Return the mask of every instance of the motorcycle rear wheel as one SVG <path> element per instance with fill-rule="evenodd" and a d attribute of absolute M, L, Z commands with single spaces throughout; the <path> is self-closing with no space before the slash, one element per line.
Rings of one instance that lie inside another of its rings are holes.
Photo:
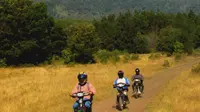
<path fill-rule="evenodd" d="M 83 108 L 80 108 L 76 111 L 79 112 L 85 112 L 87 111 Z"/>
<path fill-rule="evenodd" d="M 123 110 L 124 106 L 123 102 L 124 102 L 122 98 L 123 97 L 119 97 L 119 105 L 118 106 L 120 110 Z"/>

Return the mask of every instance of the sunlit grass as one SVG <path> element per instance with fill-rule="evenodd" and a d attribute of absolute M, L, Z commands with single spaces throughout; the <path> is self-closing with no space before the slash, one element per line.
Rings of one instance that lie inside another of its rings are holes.
<path fill-rule="evenodd" d="M 72 67 L 62 66 L 47 66 L 24 68 L 0 68 L 0 112 L 71 112 L 74 99 L 70 98 L 69 94 L 74 86 L 77 82 L 77 72 L 84 71 L 88 73 L 89 78 L 88 80 L 96 87 L 97 93 L 94 98 L 95 102 L 103 99 L 110 96 L 110 95 L 114 94 L 114 90 L 112 87 L 113 81 L 116 79 L 118 70 L 124 70 L 125 76 L 130 79 L 132 74 L 133 74 L 136 67 L 141 68 L 142 73 L 146 78 L 150 77 L 159 70 L 163 69 L 163 63 L 166 58 L 164 57 L 157 60 L 148 60 L 148 55 L 142 55 L 139 60 L 130 62 L 125 64 L 121 62 L 114 65 L 112 64 L 102 64 L 80 65 L 76 65 Z"/>
<path fill-rule="evenodd" d="M 181 75 L 174 80 L 169 82 L 169 83 L 166 87 L 163 92 L 158 95 L 155 101 L 148 105 L 146 111 L 144 112 L 200 112 L 200 76 L 196 75 L 197 74 L 192 74 L 190 70 L 184 71 Z"/>

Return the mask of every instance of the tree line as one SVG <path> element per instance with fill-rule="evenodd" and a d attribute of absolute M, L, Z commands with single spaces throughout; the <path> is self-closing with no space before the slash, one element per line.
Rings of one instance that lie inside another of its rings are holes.
<path fill-rule="evenodd" d="M 48 8 L 46 4 L 29 0 L 4 0 L 0 2 L 0 45 L 0 65 L 40 64 L 46 62 L 50 62 L 54 56 L 61 58 L 68 64 L 72 62 L 83 63 L 95 63 L 94 55 L 100 50 L 114 51 L 118 50 L 130 53 L 148 53 L 152 51 L 158 51 L 167 52 L 171 54 L 178 51 L 179 53 L 186 52 L 190 55 L 194 49 L 200 47 L 200 16 L 191 11 L 188 13 L 166 13 L 159 11 L 128 11 L 117 14 L 111 14 L 103 17 L 97 20 L 87 21 L 74 21 L 66 19 L 64 20 L 56 20 L 48 14 Z"/>

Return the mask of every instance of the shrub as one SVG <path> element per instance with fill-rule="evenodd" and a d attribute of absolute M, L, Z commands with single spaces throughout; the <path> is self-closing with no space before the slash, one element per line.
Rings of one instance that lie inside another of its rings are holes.
<path fill-rule="evenodd" d="M 166 67 L 170 67 L 170 64 L 168 60 L 164 60 L 164 62 L 163 66 Z"/>
<path fill-rule="evenodd" d="M 174 52 L 177 53 L 183 53 L 184 51 L 184 45 L 181 43 L 177 41 L 176 41 L 173 46 L 174 48 Z"/>
<path fill-rule="evenodd" d="M 120 59 L 119 55 L 111 55 L 113 56 L 109 57 L 109 59 L 112 63 L 116 64 L 115 63 L 120 61 Z"/>
<path fill-rule="evenodd" d="M 95 54 L 94 55 L 95 61 L 98 62 L 105 64 L 107 63 L 109 58 L 111 55 L 111 53 L 109 51 L 105 50 L 100 50 Z"/>
<path fill-rule="evenodd" d="M 128 63 L 131 58 L 130 54 L 126 53 L 123 57 L 123 61 L 124 63 Z"/>
<path fill-rule="evenodd" d="M 105 50 L 99 50 L 98 52 L 94 54 L 95 61 L 98 62 L 105 64 L 109 61 L 113 62 L 111 63 L 115 63 L 119 61 L 120 61 L 120 57 L 119 57 L 121 53 L 122 55 L 122 52 L 116 50 L 112 52 Z"/>
<path fill-rule="evenodd" d="M 161 55 L 160 53 L 152 53 L 149 57 L 149 59 L 154 59 L 152 60 L 156 59 L 158 59 L 162 56 Z"/>
<path fill-rule="evenodd" d="M 184 58 L 186 54 L 187 55 L 188 54 L 180 53 L 174 53 L 175 59 L 175 61 L 178 61 Z"/>
<path fill-rule="evenodd" d="M 2 59 L 0 59 L 0 67 L 4 67 L 7 66 L 6 61 L 6 59 L 4 58 Z"/>
<path fill-rule="evenodd" d="M 193 56 L 200 56 L 200 48 L 193 50 Z"/>
<path fill-rule="evenodd" d="M 191 73 L 198 73 L 199 75 L 200 71 L 200 62 L 197 66 L 193 66 L 191 71 L 193 72 Z"/>
<path fill-rule="evenodd" d="M 175 59 L 176 61 L 181 60 L 182 56 L 180 53 L 176 53 L 175 55 Z"/>
<path fill-rule="evenodd" d="M 57 55 L 53 55 L 52 60 L 60 60 L 60 57 Z"/>
<path fill-rule="evenodd" d="M 23 64 L 20 64 L 21 67 L 34 67 L 36 65 L 32 64 L 27 63 Z"/>
<path fill-rule="evenodd" d="M 172 54 L 168 52 L 166 53 L 167 57 L 173 56 L 172 55 Z"/>
<path fill-rule="evenodd" d="M 138 60 L 139 59 L 139 55 L 137 54 L 131 54 L 130 59 L 133 60 Z"/>
<path fill-rule="evenodd" d="M 67 49 L 63 49 L 65 50 L 62 50 L 62 57 L 64 60 L 65 65 L 66 64 L 70 64 L 70 63 L 74 62 L 74 54 L 70 51 L 72 50 Z"/>

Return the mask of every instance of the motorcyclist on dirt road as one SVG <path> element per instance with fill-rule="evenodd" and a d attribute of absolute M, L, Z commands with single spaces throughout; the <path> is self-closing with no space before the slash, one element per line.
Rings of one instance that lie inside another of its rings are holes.
<path fill-rule="evenodd" d="M 118 77 L 114 82 L 114 83 L 113 87 L 117 89 L 118 90 L 117 94 L 117 98 L 116 101 L 118 105 L 119 97 L 118 99 L 119 92 L 119 88 L 115 86 L 116 84 L 120 83 L 124 83 L 127 85 L 123 87 L 123 90 L 127 92 L 128 92 L 128 88 L 130 85 L 130 83 L 127 77 L 126 79 L 124 76 L 124 72 L 121 70 L 119 71 L 118 72 Z M 126 95 L 127 97 L 126 96 L 127 102 L 128 105 L 130 102 L 128 96 L 128 94 Z"/>
<path fill-rule="evenodd" d="M 89 96 L 84 96 L 84 97 L 83 101 L 86 103 L 84 103 L 87 109 L 87 112 L 91 112 L 91 106 L 93 98 L 93 96 L 96 92 L 96 89 L 95 88 L 91 83 L 87 82 L 87 77 L 88 77 L 86 73 L 82 72 L 80 72 L 77 77 L 79 82 L 79 84 L 78 82 L 72 91 L 72 97 L 73 95 L 74 94 L 81 91 L 86 92 L 90 94 Z M 77 109 L 79 105 L 77 101 L 76 101 L 73 106 L 74 112 L 76 112 L 76 108 Z"/>
<path fill-rule="evenodd" d="M 140 69 L 138 68 L 135 69 L 136 74 L 132 76 L 132 81 L 134 81 L 134 79 L 140 79 L 141 81 L 140 85 L 141 89 L 142 94 L 143 93 L 144 87 L 143 82 L 144 78 L 142 74 L 140 74 Z M 135 83 L 133 83 L 132 88 L 134 92 L 134 89 Z"/>

